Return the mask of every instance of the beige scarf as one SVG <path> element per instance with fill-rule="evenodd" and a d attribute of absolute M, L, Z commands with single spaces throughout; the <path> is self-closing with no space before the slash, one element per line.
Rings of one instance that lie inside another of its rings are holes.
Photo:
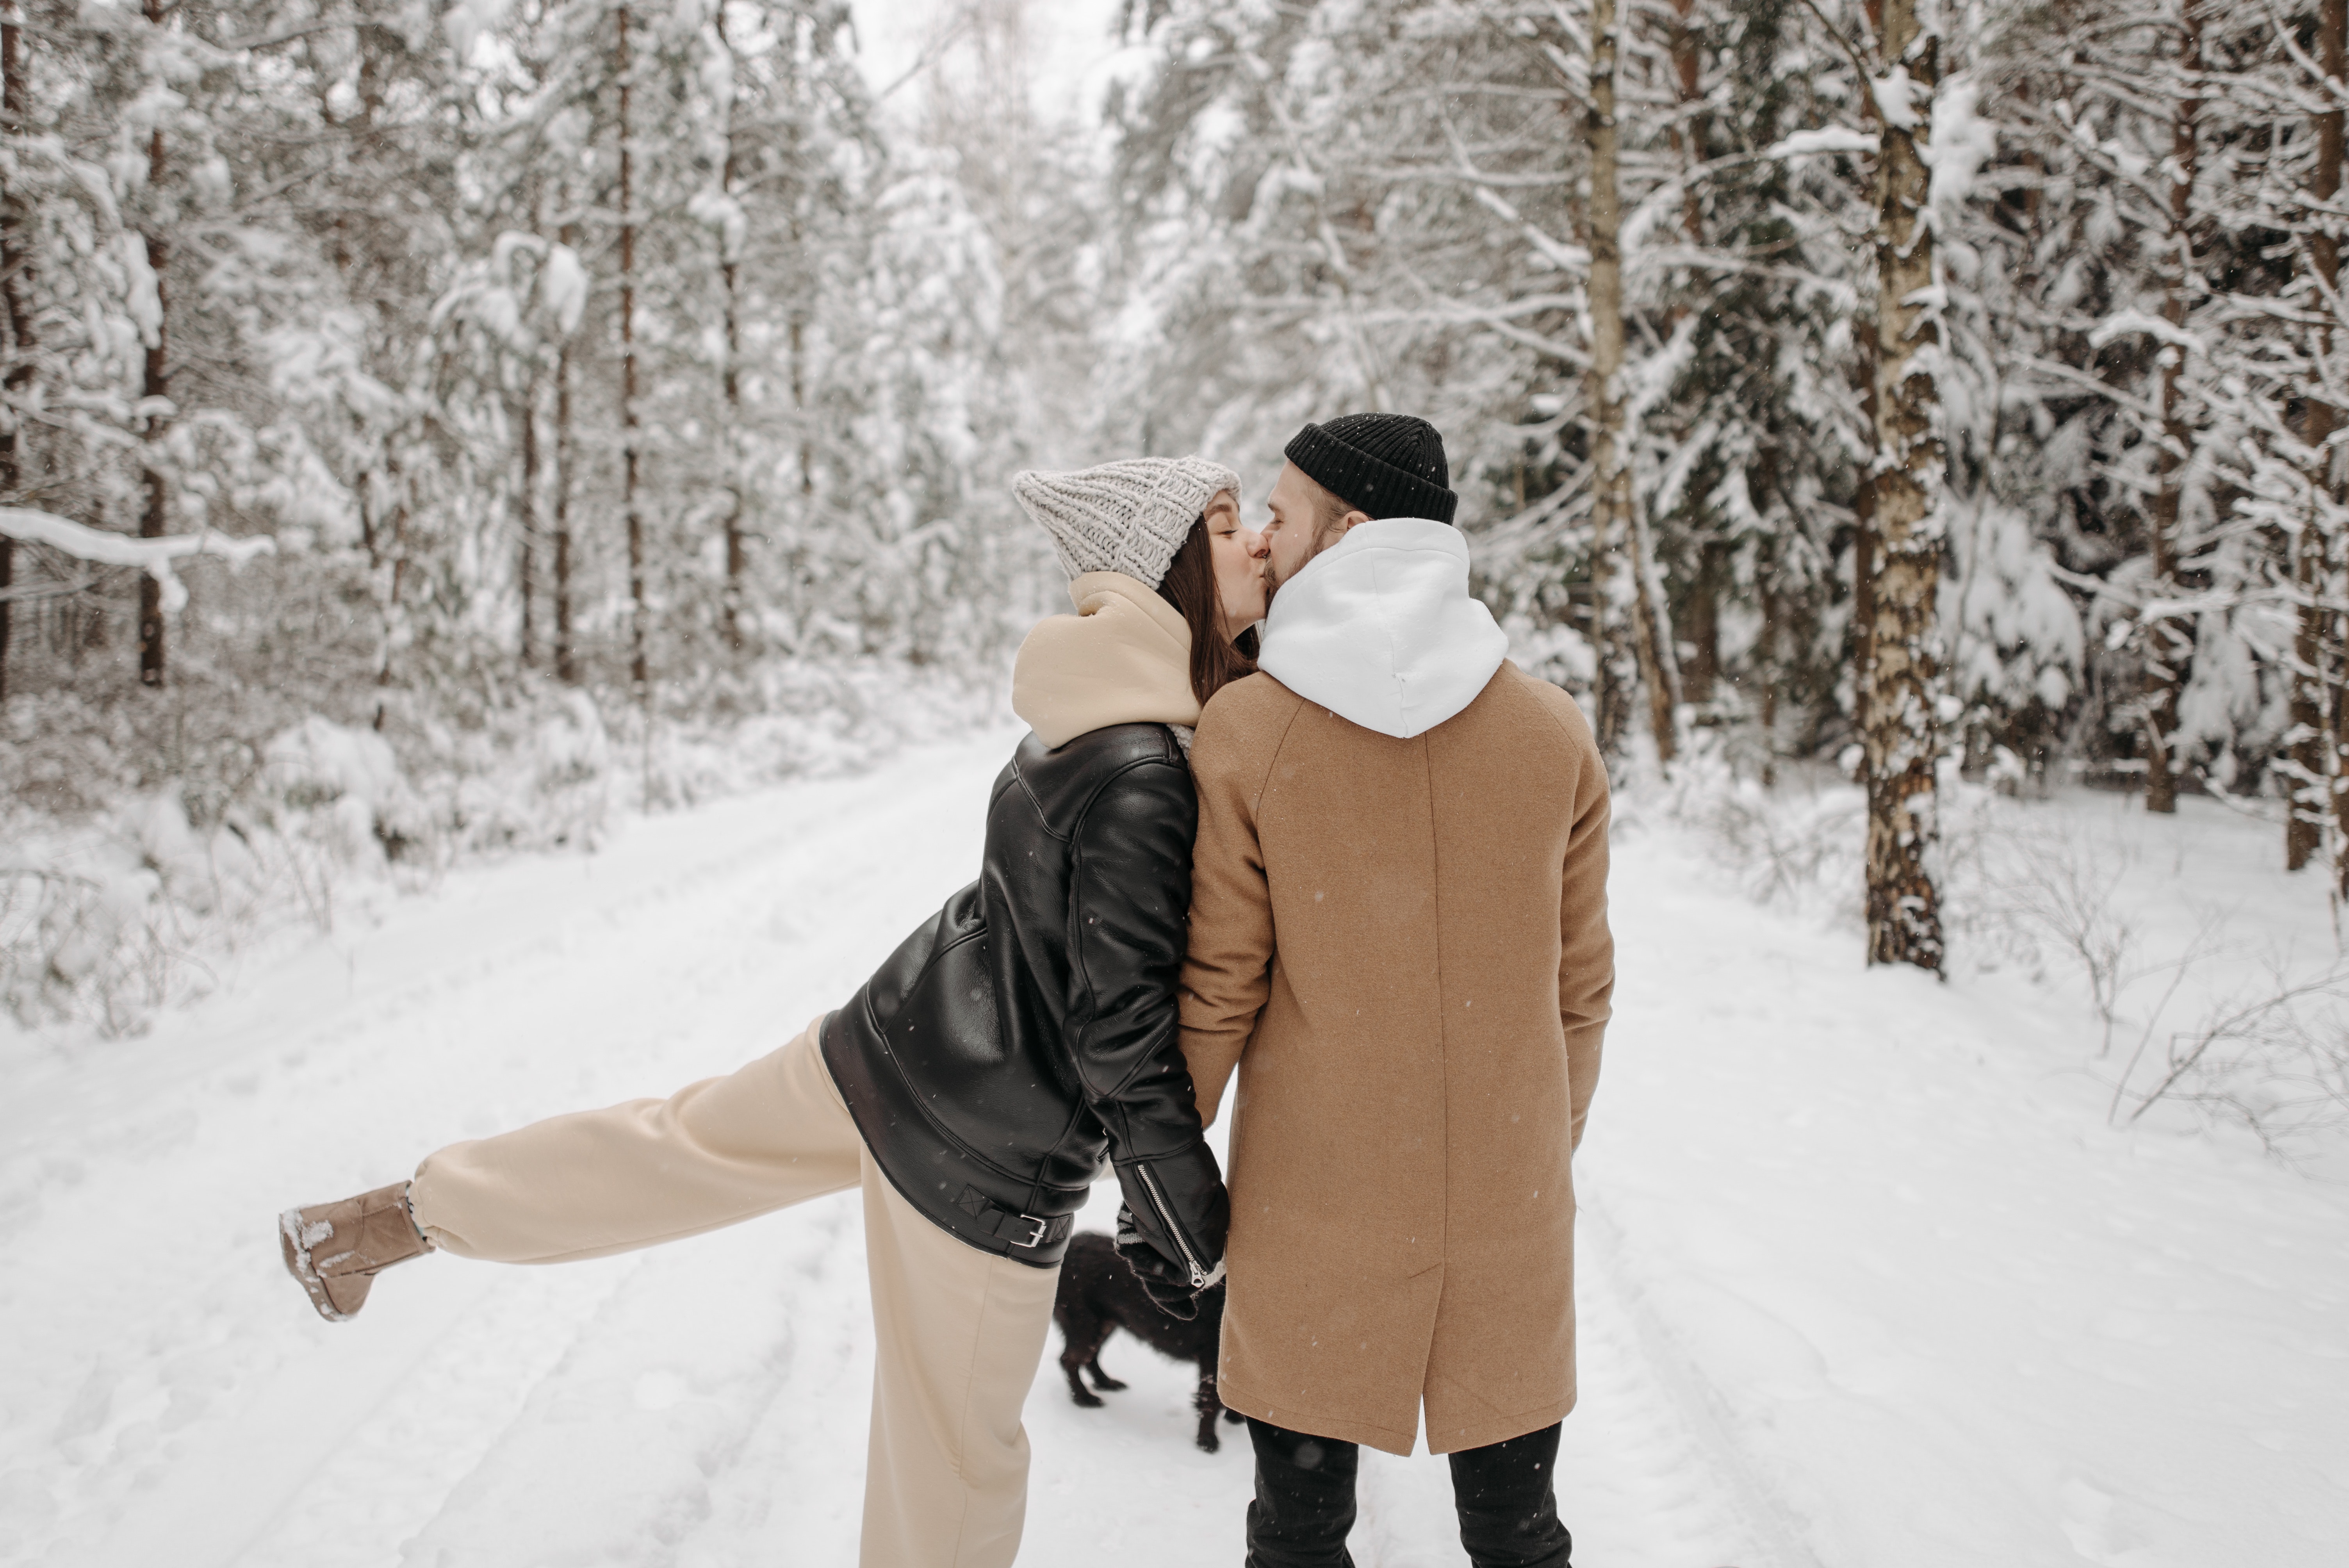
<path fill-rule="evenodd" d="M 1111 571 L 1080 574 L 1069 586 L 1077 614 L 1052 616 L 1040 623 L 1023 642 L 1015 663 L 1012 707 L 1049 748 L 1056 748 L 1076 737 L 1115 723 L 1154 722 L 1188 728 L 1196 725 L 1201 711 L 1189 680 L 1190 635 L 1184 618 L 1158 593 L 1132 576 Z"/>

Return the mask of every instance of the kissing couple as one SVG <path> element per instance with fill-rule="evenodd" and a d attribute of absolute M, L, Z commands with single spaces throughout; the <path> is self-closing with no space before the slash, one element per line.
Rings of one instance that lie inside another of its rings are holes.
<path fill-rule="evenodd" d="M 1594 1089 L 1611 989 L 1606 769 L 1574 700 L 1507 661 L 1506 636 L 1474 596 L 1442 438 L 1421 418 L 1365 413 L 1306 426 L 1288 446 L 1261 533 L 1242 526 L 1239 475 L 1203 458 L 1124 459 L 1073 473 L 1017 475 L 1015 495 L 1054 542 L 1077 612 L 1041 622 L 1019 650 L 1012 705 L 1030 732 L 991 788 L 980 875 L 905 941 L 848 1002 L 729 1077 L 439 1150 L 407 1181 L 280 1218 L 285 1264 L 326 1318 L 356 1315 L 380 1269 L 434 1250 L 506 1264 L 551 1264 L 646 1248 L 849 1188 L 861 1191 L 877 1349 L 860 1555 L 864 1568 L 1005 1568 L 1018 1554 L 1030 1455 L 1021 1412 L 1041 1357 L 1072 1218 L 1108 1169 L 1121 1183 L 1118 1249 L 1160 1305 L 1181 1316 L 1227 1277 L 1218 1392 L 1248 1423 L 1257 1470 L 1246 1534 L 1248 1568 L 1347 1565 L 1359 1444 L 1406 1456 L 1420 1436 L 1451 1461 L 1463 1542 L 1475 1568 L 1567 1568 L 1571 1545 L 1553 1493 L 1561 1419 L 1575 1403 L 1572 1158 Z M 1230 1089 L 1229 1174 L 1204 1138 Z"/>

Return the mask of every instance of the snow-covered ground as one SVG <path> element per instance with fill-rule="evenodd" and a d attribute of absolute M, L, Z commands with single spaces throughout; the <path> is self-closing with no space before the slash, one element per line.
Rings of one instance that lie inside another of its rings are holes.
<path fill-rule="evenodd" d="M 373 923 L 254 956 L 212 995 L 125 1042 L 0 1041 L 0 1561 L 87 1565 L 851 1563 L 870 1363 L 858 1218 L 840 1198 L 633 1257 L 536 1271 L 429 1259 L 387 1276 L 358 1323 L 322 1325 L 278 1266 L 274 1212 L 396 1178 L 438 1143 L 728 1070 L 834 1003 L 975 864 L 985 791 L 1011 738 L 1002 733 L 905 756 L 871 777 L 800 784 L 631 824 L 599 854 L 516 858 L 381 909 Z M 1568 1423 L 1561 1505 L 1592 1568 L 1926 1568 L 2093 1563 L 2113 1568 L 2331 1568 L 2349 1500 L 2349 1195 L 2224 1136 L 2107 1127 L 2094 1018 L 2074 988 L 2006 966 L 1951 982 L 1860 968 L 1857 934 L 1816 911 L 1757 905 L 1702 836 L 1628 813 L 1613 886 L 1622 976 L 1604 1080 L 1581 1161 L 1584 1403 Z M 1118 1339 L 1106 1361 L 1133 1389 L 1080 1411 L 1048 1358 L 1029 1409 L 1036 1458 L 1025 1563 L 1237 1564 L 1248 1479 L 1244 1440 L 1209 1457 L 1191 1448 L 1187 1372 Z M 2270 928 L 2331 948 L 2320 889 L 2251 871 L 2251 829 L 2200 808 L 2154 825 L 2093 800 L 2041 809 L 2067 842 L 2125 836 L 2137 878 L 2219 890 Z M 1356 1559 L 1367 1568 L 1460 1563 L 1442 1463 L 1368 1455 Z"/>

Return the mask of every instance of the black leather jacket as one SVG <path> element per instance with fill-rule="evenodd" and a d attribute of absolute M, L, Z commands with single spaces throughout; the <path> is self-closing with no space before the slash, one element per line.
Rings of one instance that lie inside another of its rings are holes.
<path fill-rule="evenodd" d="M 1137 723 L 1098 728 L 1050 751 L 1030 733 L 998 779 L 990 798 L 982 874 L 916 932 L 823 1030 L 823 1055 L 866 1143 L 891 1182 L 919 1212 L 974 1247 L 1045 1267 L 1060 1262 L 1078 1208 L 1110 1158 L 1144 1238 L 1202 1285 L 1221 1264 L 1229 1209 L 1215 1155 L 1205 1143 L 1190 1077 L 1177 1045 L 1176 991 L 1185 948 L 1196 805 L 1187 763 L 1165 726 Z"/>

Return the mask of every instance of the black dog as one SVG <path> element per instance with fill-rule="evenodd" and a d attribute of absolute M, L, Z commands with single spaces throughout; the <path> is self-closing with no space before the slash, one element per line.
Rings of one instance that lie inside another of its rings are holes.
<path fill-rule="evenodd" d="M 1120 1327 L 1174 1360 L 1195 1363 L 1201 1371 L 1194 1403 L 1199 1416 L 1196 1446 L 1209 1453 L 1218 1451 L 1217 1415 L 1237 1425 L 1243 1418 L 1223 1407 L 1216 1387 L 1226 1289 L 1220 1283 L 1200 1295 L 1196 1318 L 1186 1322 L 1168 1315 L 1152 1301 L 1107 1234 L 1079 1233 L 1071 1239 L 1058 1284 L 1053 1317 L 1064 1334 L 1065 1346 L 1061 1360 L 1076 1405 L 1099 1408 L 1103 1402 L 1085 1387 L 1080 1370 L 1089 1373 L 1096 1389 L 1116 1391 L 1128 1386 L 1103 1372 L 1099 1358 L 1102 1345 Z"/>

